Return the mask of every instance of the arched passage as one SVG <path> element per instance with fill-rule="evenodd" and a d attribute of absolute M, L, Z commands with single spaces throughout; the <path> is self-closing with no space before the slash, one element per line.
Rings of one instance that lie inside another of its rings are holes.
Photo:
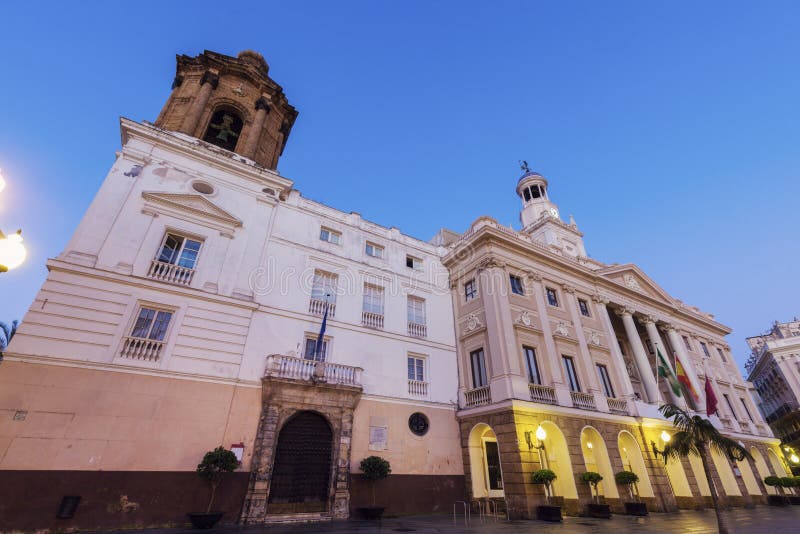
<path fill-rule="evenodd" d="M 279 432 L 272 472 L 269 496 L 269 514 L 326 511 L 329 498 L 331 470 L 333 432 L 327 420 L 320 414 L 310 411 L 301 411 L 287 421 Z"/>
<path fill-rule="evenodd" d="M 770 476 L 769 468 L 762 454 L 756 447 L 752 447 L 750 451 L 754 459 L 759 478 L 763 481 L 766 477 Z M 766 490 L 768 494 L 776 494 L 777 492 L 775 488 L 771 486 L 766 486 Z"/>
<path fill-rule="evenodd" d="M 680 458 L 670 458 L 666 463 L 665 468 L 673 493 L 677 497 L 693 497 L 692 492 L 685 472 L 683 468 L 683 464 Z M 657 444 L 658 450 L 663 450 L 666 444 L 661 435 L 659 435 Z"/>
<path fill-rule="evenodd" d="M 632 434 L 626 431 L 621 431 L 618 438 L 618 445 L 623 466 L 625 470 L 631 471 L 638 475 L 639 479 L 637 487 L 640 497 L 647 497 L 651 498 L 655 496 L 652 487 L 638 442 L 635 439 Z"/>
<path fill-rule="evenodd" d="M 478 423 L 470 433 L 468 443 L 473 498 L 496 497 L 504 497 L 504 491 L 502 470 L 496 434 L 488 424 Z"/>
<path fill-rule="evenodd" d="M 747 491 L 749 495 L 754 496 L 762 495 L 761 489 L 757 482 L 756 478 L 747 459 L 742 460 L 737 460 L 736 464 L 740 472 Z"/>
<path fill-rule="evenodd" d="M 786 469 L 784 464 L 773 449 L 768 449 L 767 456 L 777 477 L 785 477 L 789 475 Z"/>
<path fill-rule="evenodd" d="M 690 454 L 688 457 L 689 461 L 700 491 L 701 496 L 711 496 L 710 489 L 702 464 L 700 457 L 694 454 Z"/>
<path fill-rule="evenodd" d="M 541 423 L 542 428 L 546 431 L 546 438 L 542 441 L 545 447 L 542 451 L 544 468 L 550 469 L 556 473 L 557 479 L 552 483 L 553 495 L 571 499 L 578 498 L 571 462 L 570 454 L 565 437 L 558 426 L 551 422 L 546 421 Z"/>
<path fill-rule="evenodd" d="M 711 456 L 719 477 L 722 483 L 722 491 L 725 495 L 732 496 L 741 496 L 741 492 L 736 481 L 734 474 L 726 457 L 711 446 Z"/>
<path fill-rule="evenodd" d="M 581 447 L 587 471 L 593 471 L 598 473 L 604 478 L 598 485 L 598 493 L 609 498 L 619 498 L 619 494 L 614 479 L 614 473 L 609 458 L 607 447 L 602 437 L 597 430 L 592 427 L 588 426 L 581 431 Z"/>

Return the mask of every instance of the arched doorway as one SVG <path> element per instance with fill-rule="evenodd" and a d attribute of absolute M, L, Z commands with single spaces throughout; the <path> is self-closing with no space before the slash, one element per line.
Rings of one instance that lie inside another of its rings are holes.
<path fill-rule="evenodd" d="M 490 426 L 480 422 L 471 430 L 469 438 L 469 451 L 473 498 L 477 499 L 487 497 L 491 498 L 504 497 L 504 490 L 503 479 L 499 448 L 496 435 Z"/>
<path fill-rule="evenodd" d="M 666 463 L 665 468 L 672 491 L 675 497 L 685 497 L 689 498 L 693 497 L 692 493 L 683 465 L 681 458 L 669 458 Z M 664 436 L 665 432 L 661 432 L 657 439 L 657 447 L 661 450 L 665 449 L 666 443 L 663 437 L 669 437 L 668 433 Z M 679 506 L 682 504 L 679 501 Z"/>
<path fill-rule="evenodd" d="M 578 499 L 577 491 L 571 463 L 572 461 L 565 437 L 559 427 L 551 422 L 546 421 L 541 423 L 541 427 L 546 431 L 546 437 L 543 441 L 544 449 L 541 450 L 543 467 L 555 471 L 557 478 L 552 484 L 553 495 L 562 497 L 566 499 Z"/>
<path fill-rule="evenodd" d="M 777 477 L 785 477 L 789 475 L 784 464 L 773 449 L 768 449 L 767 456 Z"/>
<path fill-rule="evenodd" d="M 287 421 L 280 430 L 277 443 L 270 487 L 268 513 L 277 514 L 327 511 L 330 491 L 332 447 L 333 432 L 327 420 L 317 413 L 303 410 Z"/>
<path fill-rule="evenodd" d="M 618 444 L 623 467 L 626 470 L 635 473 L 639 478 L 637 485 L 638 492 L 640 497 L 651 498 L 655 497 L 639 444 L 633 436 L 633 435 L 626 431 L 621 431 L 618 440 Z"/>
<path fill-rule="evenodd" d="M 711 457 L 717 471 L 720 480 L 722 484 L 722 493 L 719 487 L 717 491 L 728 496 L 741 496 L 741 491 L 738 486 L 736 479 L 727 458 L 715 449 L 711 447 Z"/>
<path fill-rule="evenodd" d="M 595 428 L 588 426 L 583 429 L 581 436 L 581 444 L 586 470 L 596 472 L 603 476 L 603 480 L 598 485 L 598 493 L 608 498 L 619 498 L 617 487 L 614 481 L 614 473 L 610 462 L 606 445 L 602 437 Z"/>
<path fill-rule="evenodd" d="M 754 459 L 759 478 L 763 481 L 766 477 L 770 476 L 769 468 L 762 454 L 756 447 L 752 447 L 750 451 Z M 777 490 L 771 486 L 766 486 L 766 490 L 768 494 L 776 494 Z"/>

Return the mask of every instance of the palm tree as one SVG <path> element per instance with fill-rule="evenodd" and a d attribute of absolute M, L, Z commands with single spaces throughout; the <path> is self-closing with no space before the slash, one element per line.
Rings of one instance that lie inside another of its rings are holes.
<path fill-rule="evenodd" d="M 663 452 L 665 463 L 671 458 L 678 459 L 694 454 L 700 457 L 711 494 L 712 502 L 716 514 L 719 534 L 729 534 L 727 521 L 721 512 L 717 492 L 711 476 L 711 449 L 725 455 L 728 459 L 741 461 L 746 458 L 753 459 L 745 448 L 735 441 L 721 434 L 709 420 L 698 415 L 693 415 L 672 404 L 666 404 L 658 408 L 667 419 L 672 419 L 674 427 L 678 430 L 669 442 L 665 446 Z"/>
<path fill-rule="evenodd" d="M 10 326 L 4 322 L 0 322 L 0 362 L 3 358 L 3 353 L 6 349 L 11 340 L 16 332 L 19 321 L 13 320 Z"/>

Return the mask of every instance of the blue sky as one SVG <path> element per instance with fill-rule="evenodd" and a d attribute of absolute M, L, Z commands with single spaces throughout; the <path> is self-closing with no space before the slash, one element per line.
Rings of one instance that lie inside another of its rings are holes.
<path fill-rule="evenodd" d="M 565 218 L 574 213 L 592 257 L 608 262 L 635 262 L 672 295 L 712 313 L 735 331 L 728 339 L 740 364 L 747 358 L 744 337 L 764 331 L 774 319 L 786 320 L 798 313 L 798 230 L 800 186 L 800 39 L 796 30 L 800 12 L 798 2 L 251 2 L 143 2 L 113 4 L 17 2 L 0 7 L 0 165 L 9 184 L 0 197 L 0 229 L 10 232 L 21 226 L 31 255 L 23 268 L 0 276 L 0 319 L 21 318 L 46 275 L 45 260 L 60 253 L 108 170 L 119 147 L 118 116 L 153 121 L 169 94 L 176 54 L 196 54 L 206 49 L 233 55 L 246 48 L 260 51 L 271 65 L 270 73 L 300 112 L 279 168 L 307 196 L 427 240 L 443 225 L 461 232 L 482 213 L 518 227 L 519 202 L 514 192 L 520 158 L 550 179 L 550 194 Z"/>

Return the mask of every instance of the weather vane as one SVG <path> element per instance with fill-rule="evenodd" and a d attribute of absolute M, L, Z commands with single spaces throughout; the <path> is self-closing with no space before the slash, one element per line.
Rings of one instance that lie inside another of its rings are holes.
<path fill-rule="evenodd" d="M 527 160 L 520 160 L 519 162 L 521 170 L 526 173 L 531 172 L 528 164 Z"/>

